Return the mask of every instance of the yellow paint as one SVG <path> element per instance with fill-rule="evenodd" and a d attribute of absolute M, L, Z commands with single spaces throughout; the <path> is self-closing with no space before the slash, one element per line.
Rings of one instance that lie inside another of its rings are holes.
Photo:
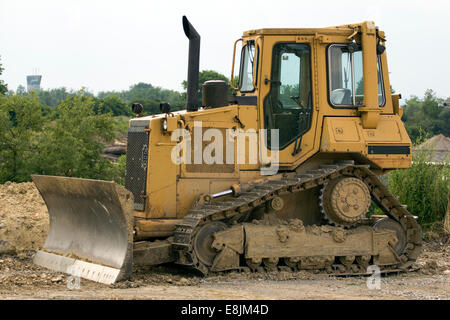
<path fill-rule="evenodd" d="M 391 95 L 386 51 L 380 57 L 382 71 L 385 100 L 384 106 L 378 106 L 376 33 L 384 38 L 384 32 L 375 28 L 373 22 L 364 23 L 325 28 L 293 29 L 264 29 L 245 31 L 242 37 L 242 46 L 252 39 L 259 48 L 259 65 L 254 66 L 252 80 L 256 85 L 254 91 L 244 95 L 257 97 L 257 106 L 233 105 L 212 109 L 201 109 L 195 112 L 175 111 L 172 116 L 160 115 L 138 118 L 150 121 L 150 128 L 147 187 L 147 200 L 144 212 L 135 211 L 136 216 L 150 220 L 139 220 L 140 228 L 150 234 L 153 229 L 156 233 L 161 230 L 161 223 L 153 223 L 154 220 L 169 221 L 165 226 L 184 216 L 193 205 L 200 194 L 211 194 L 229 189 L 233 184 L 242 183 L 262 178 L 259 169 L 264 166 L 258 156 L 258 162 L 254 164 L 215 164 L 206 169 L 207 165 L 177 165 L 171 162 L 171 151 L 176 142 L 171 141 L 171 133 L 178 128 L 187 129 L 192 135 L 196 121 L 202 121 L 203 131 L 209 128 L 216 128 L 224 132 L 228 129 L 259 130 L 265 128 L 263 102 L 270 90 L 271 84 L 264 81 L 271 76 L 273 46 L 280 42 L 303 43 L 309 45 L 311 52 L 311 77 L 313 109 L 311 127 L 302 137 L 301 151 L 293 156 L 294 141 L 279 153 L 279 171 L 297 169 L 307 160 L 321 152 L 329 154 L 335 153 L 348 154 L 349 159 L 354 159 L 353 154 L 362 155 L 376 172 L 383 172 L 391 169 L 411 167 L 411 155 L 368 155 L 368 144 L 389 145 L 407 145 L 411 147 L 411 143 L 401 119 L 402 111 L 398 103 L 399 95 Z M 327 56 L 327 48 L 332 43 L 350 43 L 350 40 L 362 44 L 364 84 L 364 101 L 361 105 L 350 108 L 335 108 L 329 103 Z M 168 130 L 164 131 L 162 127 L 162 119 L 167 119 Z M 247 157 L 251 152 L 247 144 L 245 151 Z M 244 128 L 235 118 L 238 117 Z M 203 142 L 204 147 L 210 142 Z"/>
<path fill-rule="evenodd" d="M 336 152 L 353 153 L 358 153 L 363 155 L 384 169 L 407 168 L 411 167 L 411 155 L 397 155 L 393 154 L 387 155 L 368 155 L 368 145 L 409 145 L 411 148 L 411 142 L 404 127 L 403 123 L 398 115 L 381 115 L 378 125 L 376 129 L 364 129 L 360 117 L 348 118 L 325 117 L 322 139 L 320 151 L 330 153 Z"/>

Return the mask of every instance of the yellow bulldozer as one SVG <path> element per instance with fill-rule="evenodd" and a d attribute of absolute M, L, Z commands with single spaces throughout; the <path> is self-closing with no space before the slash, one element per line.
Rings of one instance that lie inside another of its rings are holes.
<path fill-rule="evenodd" d="M 415 219 L 378 178 L 389 170 L 411 167 L 411 142 L 401 120 L 400 95 L 391 93 L 385 45 L 385 33 L 370 22 L 322 28 L 248 30 L 234 44 L 231 80 L 234 76 L 236 47 L 241 44 L 238 84 L 215 80 L 204 82 L 202 89 L 202 104 L 198 104 L 200 36 L 184 15 L 183 28 L 189 40 L 189 54 L 186 110 L 171 112 L 169 103 L 161 103 L 161 114 L 144 116 L 140 105 L 132 106 L 137 116 L 129 121 L 125 187 L 107 181 L 35 175 L 32 179 L 46 202 L 50 217 L 50 231 L 44 247 L 35 254 L 34 262 L 38 265 L 106 284 L 125 279 L 131 275 L 133 265 L 156 265 L 170 262 L 190 267 L 205 274 L 230 270 L 262 271 L 267 270 L 309 270 L 331 274 L 367 274 L 369 265 L 376 265 L 384 272 L 410 269 L 421 252 L 422 231 Z M 385 215 L 368 215 L 370 204 L 380 207 Z M 236 91 L 231 95 L 230 86 Z"/>

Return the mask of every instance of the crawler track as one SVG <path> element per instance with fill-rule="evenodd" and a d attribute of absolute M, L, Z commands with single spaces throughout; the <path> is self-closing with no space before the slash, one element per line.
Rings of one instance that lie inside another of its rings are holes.
<path fill-rule="evenodd" d="M 411 266 L 420 254 L 422 245 L 422 230 L 413 217 L 387 189 L 376 175 L 365 165 L 355 165 L 353 161 L 344 161 L 331 165 L 321 165 L 316 170 L 311 170 L 304 174 L 289 173 L 281 175 L 279 179 L 261 183 L 256 183 L 250 188 L 236 197 L 231 197 L 224 201 L 198 205 L 191 209 L 185 217 L 177 225 L 175 230 L 173 247 L 177 257 L 177 263 L 190 266 L 205 274 L 211 272 L 210 267 L 200 261 L 194 249 L 193 240 L 197 231 L 205 224 L 215 221 L 220 221 L 230 225 L 248 222 L 251 210 L 266 203 L 275 197 L 290 193 L 298 193 L 318 186 L 322 186 L 331 180 L 341 176 L 355 177 L 362 180 L 368 187 L 373 201 L 377 204 L 388 217 L 400 223 L 406 234 L 407 244 L 401 255 L 396 257 L 398 262 L 392 265 L 383 267 L 384 272 L 404 270 Z M 322 265 L 317 271 L 321 272 L 325 271 L 331 274 L 366 274 L 366 269 L 362 267 L 367 265 L 367 260 L 357 264 L 333 263 L 329 264 L 325 270 Z M 283 259 L 277 260 L 275 266 L 266 263 L 266 267 L 278 267 Z"/>

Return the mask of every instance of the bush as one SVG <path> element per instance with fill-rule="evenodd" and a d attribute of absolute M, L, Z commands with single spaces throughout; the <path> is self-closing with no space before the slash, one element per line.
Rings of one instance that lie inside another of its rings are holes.
<path fill-rule="evenodd" d="M 0 96 L 0 184 L 7 181 L 22 182 L 31 180 L 30 174 L 38 174 L 79 177 L 96 179 L 121 181 L 123 175 L 119 166 L 101 156 L 105 144 L 114 138 L 118 130 L 125 131 L 126 119 L 115 120 L 110 114 L 96 114 L 94 97 L 86 96 L 82 90 L 76 96 L 68 97 L 62 101 L 53 109 L 43 108 L 39 103 L 38 97 L 34 94 L 24 96 L 14 95 L 7 97 Z"/>
<path fill-rule="evenodd" d="M 408 211 L 414 215 L 418 216 L 418 222 L 426 228 L 437 221 L 443 221 L 446 213 L 448 203 L 447 199 L 449 190 L 448 185 L 449 173 L 449 169 L 447 165 L 437 165 L 430 162 L 432 155 L 421 151 L 416 151 L 413 157 L 413 164 L 411 169 L 407 170 L 396 170 L 389 173 L 388 178 L 390 191 L 399 197 L 399 201 L 408 206 Z"/>
<path fill-rule="evenodd" d="M 49 120 L 43 114 L 44 109 L 42 109 L 37 96 L 33 94 L 25 96 L 14 95 L 7 97 L 0 96 L 0 184 L 9 181 L 21 182 L 30 180 L 30 165 L 35 154 L 32 142 L 42 129 L 44 123 Z"/>
<path fill-rule="evenodd" d="M 112 180 L 112 165 L 109 160 L 101 157 L 104 145 L 103 141 L 108 142 L 114 138 L 114 122 L 109 114 L 96 114 L 94 108 L 94 99 L 90 97 L 85 97 L 81 94 L 68 98 L 54 108 L 58 116 L 56 120 L 47 123 L 42 133 L 36 137 L 36 148 L 33 171 L 42 174 Z"/>
<path fill-rule="evenodd" d="M 126 155 L 121 155 L 116 163 L 114 163 L 114 172 L 113 181 L 121 185 L 124 185 L 125 183 L 126 162 Z"/>

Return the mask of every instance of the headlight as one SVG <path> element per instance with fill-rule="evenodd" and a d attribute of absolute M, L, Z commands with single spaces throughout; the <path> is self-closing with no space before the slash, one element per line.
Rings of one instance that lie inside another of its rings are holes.
<path fill-rule="evenodd" d="M 162 127 L 163 131 L 167 131 L 168 127 L 167 122 L 167 118 L 164 118 L 162 121 Z"/>

